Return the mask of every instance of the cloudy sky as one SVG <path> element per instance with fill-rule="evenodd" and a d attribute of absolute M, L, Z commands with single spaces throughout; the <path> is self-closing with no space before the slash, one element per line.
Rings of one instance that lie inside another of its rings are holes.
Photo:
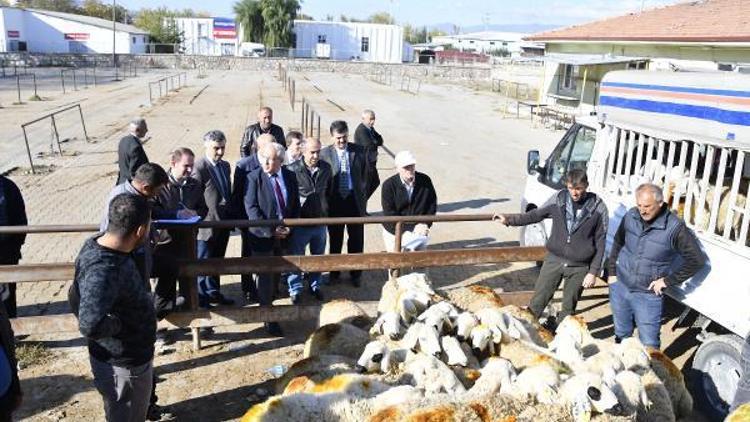
<path fill-rule="evenodd" d="M 679 0 L 498 0 L 492 1 L 482 0 L 303 0 L 302 12 L 322 20 L 329 14 L 337 18 L 342 14 L 353 17 L 364 18 L 376 12 L 383 11 L 391 13 L 399 23 L 410 23 L 416 25 L 429 25 L 449 23 L 465 26 L 488 24 L 552 24 L 567 25 L 585 22 L 601 18 L 639 11 L 641 7 L 650 8 L 677 3 Z M 166 6 L 172 8 L 182 8 L 187 7 L 208 12 L 214 16 L 233 16 L 232 10 L 233 0 L 121 0 L 117 2 L 131 9 L 145 7 Z"/>

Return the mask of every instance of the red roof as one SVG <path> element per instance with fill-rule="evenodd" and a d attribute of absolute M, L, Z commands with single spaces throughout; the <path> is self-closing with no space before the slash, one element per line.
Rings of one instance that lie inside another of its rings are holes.
<path fill-rule="evenodd" d="M 670 6 L 647 10 L 641 13 L 633 13 L 623 16 L 609 18 L 589 23 L 535 34 L 525 39 L 533 41 L 555 41 L 559 40 L 582 41 L 629 41 L 696 42 L 750 42 L 750 0 L 703 0 L 685 2 Z"/>

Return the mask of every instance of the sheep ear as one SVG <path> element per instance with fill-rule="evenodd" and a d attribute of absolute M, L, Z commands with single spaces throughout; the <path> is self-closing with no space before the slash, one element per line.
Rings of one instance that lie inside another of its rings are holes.
<path fill-rule="evenodd" d="M 371 359 L 373 362 L 378 363 L 383 359 L 384 354 L 382 353 L 376 353 L 378 354 L 374 354 Z"/>

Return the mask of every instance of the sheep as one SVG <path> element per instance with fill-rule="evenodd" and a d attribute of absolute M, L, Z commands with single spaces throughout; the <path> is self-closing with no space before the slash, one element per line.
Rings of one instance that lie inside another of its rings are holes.
<path fill-rule="evenodd" d="M 375 340 L 367 344 L 357 362 L 357 368 L 361 372 L 366 372 L 370 373 L 379 371 L 383 373 L 387 373 L 391 371 L 396 363 L 391 351 L 386 344 L 379 340 Z"/>
<path fill-rule="evenodd" d="M 324 303 L 321 307 L 318 326 L 321 327 L 325 325 L 339 323 L 348 323 L 362 329 L 367 329 L 372 323 L 367 313 L 357 304 L 351 300 L 341 299 L 337 299 Z"/>
<path fill-rule="evenodd" d="M 742 422 L 750 420 L 750 403 L 746 403 L 736 408 L 732 413 L 730 413 L 727 417 L 724 422 Z"/>
<path fill-rule="evenodd" d="M 482 309 L 489 308 L 501 308 L 504 304 L 501 298 L 491 288 L 480 285 L 471 285 L 473 286 L 463 287 L 446 291 L 445 294 L 450 302 L 463 310 L 475 313 Z"/>
<path fill-rule="evenodd" d="M 556 333 L 555 338 L 559 335 L 570 335 L 580 345 L 591 343 L 593 339 L 588 329 L 586 322 L 582 317 L 573 315 L 568 315 L 560 322 L 556 329 Z"/>
<path fill-rule="evenodd" d="M 578 372 L 573 375 L 564 382 L 559 390 L 559 395 L 560 401 L 570 407 L 574 420 L 589 420 L 593 413 L 619 415 L 623 412 L 623 407 L 619 402 L 615 394 L 603 381 L 600 375 L 587 372 Z"/>
<path fill-rule="evenodd" d="M 369 334 L 365 331 L 347 323 L 339 323 L 325 325 L 319 328 L 312 333 L 305 343 L 303 355 L 304 358 L 317 355 L 335 354 L 347 356 L 356 359 L 360 356 L 361 352 L 370 340 Z"/>
<path fill-rule="evenodd" d="M 418 290 L 408 290 L 400 292 L 397 303 L 397 310 L 402 320 L 405 324 L 409 324 L 423 311 L 428 307 L 431 299 L 425 292 Z"/>
<path fill-rule="evenodd" d="M 560 382 L 560 376 L 558 370 L 552 365 L 543 363 L 539 363 L 528 367 L 521 371 L 513 382 L 511 389 L 511 395 L 518 398 L 529 396 L 536 398 L 539 402 L 547 404 L 553 404 L 557 403 L 558 396 L 557 392 Z"/>
<path fill-rule="evenodd" d="M 430 296 L 436 295 L 432 287 L 432 285 L 425 273 L 411 273 L 406 275 L 396 278 L 395 282 L 398 289 L 401 290 L 413 290 L 420 291 Z"/>
<path fill-rule="evenodd" d="M 617 397 L 618 401 L 623 407 L 623 413 L 628 415 L 632 414 L 636 414 L 638 420 L 645 420 L 650 409 L 651 409 L 652 403 L 647 394 L 640 375 L 630 370 L 624 370 L 616 374 L 611 383 L 612 390 Z"/>
<path fill-rule="evenodd" d="M 676 419 L 691 415 L 693 406 L 693 399 L 685 384 L 683 375 L 670 358 L 669 358 L 660 351 L 655 349 L 650 349 L 649 353 L 651 360 L 651 367 L 656 374 L 661 380 L 669 393 Z"/>
<path fill-rule="evenodd" d="M 416 322 L 410 326 L 401 342 L 403 348 L 412 350 L 413 351 L 421 351 L 432 356 L 439 357 L 441 353 L 440 339 L 437 330 L 433 327 L 420 322 Z"/>
<path fill-rule="evenodd" d="M 552 341 L 549 345 L 549 349 L 554 352 L 556 357 L 570 366 L 581 364 L 583 363 L 583 354 L 580 342 L 570 333 L 563 331 L 557 333 Z"/>
<path fill-rule="evenodd" d="M 493 357 L 488 360 L 480 371 L 481 375 L 468 392 L 467 395 L 476 397 L 477 396 L 500 393 L 504 395 L 508 393 L 511 385 L 515 379 L 517 374 L 509 360 Z"/>
<path fill-rule="evenodd" d="M 336 355 L 322 355 L 318 356 L 314 356 L 300 360 L 291 365 L 288 369 L 275 383 L 275 390 L 277 394 L 281 394 L 293 379 L 299 377 L 307 377 L 313 380 L 322 380 L 343 373 L 354 373 L 358 371 L 356 367 L 356 361 L 352 358 L 346 356 Z"/>
<path fill-rule="evenodd" d="M 442 334 L 453 330 L 453 321 L 457 318 L 459 314 L 457 310 L 450 302 L 444 301 L 436 302 L 428 308 L 417 317 L 418 321 L 423 322 L 428 325 L 434 326 L 438 332 Z"/>
<path fill-rule="evenodd" d="M 479 324 L 472 329 L 470 334 L 471 346 L 473 352 L 476 357 L 483 360 L 487 357 L 497 354 L 497 350 L 496 346 L 493 342 L 493 333 L 487 325 Z"/>
<path fill-rule="evenodd" d="M 450 394 L 455 394 L 464 393 L 466 389 L 453 372 L 446 364 L 434 356 L 423 353 L 413 353 L 408 355 L 404 365 L 404 373 L 408 374 L 414 381 L 417 387 L 424 388 L 426 394 L 437 394 L 443 392 Z"/>
<path fill-rule="evenodd" d="M 467 311 L 460 313 L 456 320 L 456 335 L 460 342 L 467 341 L 470 337 L 471 330 L 479 324 L 479 320 L 473 313 Z"/>
<path fill-rule="evenodd" d="M 466 367 L 469 363 L 467 355 L 464 352 L 459 342 L 455 337 L 449 336 L 443 336 L 441 339 L 441 346 L 446 357 L 446 363 L 451 366 L 455 366 L 456 365 Z"/>
<path fill-rule="evenodd" d="M 649 353 L 639 340 L 637 337 L 629 337 L 622 340 L 620 344 L 615 346 L 615 351 L 619 353 L 621 361 L 626 369 L 640 373 L 650 368 L 651 359 Z"/>
<path fill-rule="evenodd" d="M 512 316 L 519 321 L 526 327 L 527 331 L 532 337 L 534 343 L 540 346 L 547 346 L 553 339 L 553 335 L 550 331 L 543 327 L 529 310 L 515 305 L 507 305 L 500 308 L 500 310 Z"/>
<path fill-rule="evenodd" d="M 645 422 L 675 422 L 676 418 L 670 393 L 662 381 L 652 369 L 647 369 L 640 377 L 648 399 L 652 404 L 646 416 Z"/>
<path fill-rule="evenodd" d="M 399 314 L 395 312 L 389 311 L 380 315 L 370 330 L 370 335 L 372 336 L 385 335 L 392 340 L 397 340 L 402 336 L 403 326 Z"/>

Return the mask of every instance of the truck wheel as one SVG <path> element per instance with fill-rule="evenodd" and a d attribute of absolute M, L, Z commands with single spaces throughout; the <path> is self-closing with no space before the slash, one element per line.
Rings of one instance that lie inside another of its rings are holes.
<path fill-rule="evenodd" d="M 723 420 L 726 416 L 736 393 L 741 373 L 741 353 L 744 343 L 740 337 L 732 334 L 726 334 L 712 336 L 702 343 L 695 354 L 692 367 L 692 383 L 695 401 L 707 415 L 710 420 Z"/>
<path fill-rule="evenodd" d="M 542 223 L 537 223 L 521 227 L 521 238 L 520 240 L 521 246 L 545 246 L 547 238 L 546 232 Z M 541 268 L 543 261 L 537 261 L 536 265 Z"/>

